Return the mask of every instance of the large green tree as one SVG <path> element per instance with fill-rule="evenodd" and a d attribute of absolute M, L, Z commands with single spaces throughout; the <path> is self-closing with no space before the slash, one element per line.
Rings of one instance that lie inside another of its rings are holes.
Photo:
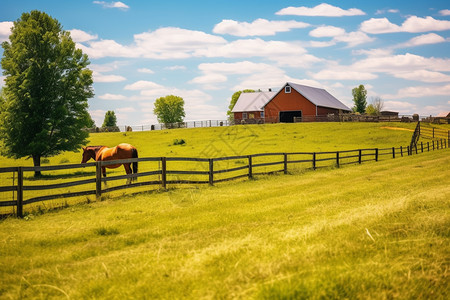
<path fill-rule="evenodd" d="M 232 96 L 231 99 L 228 109 L 227 114 L 230 121 L 234 120 L 234 116 L 232 112 L 233 109 L 237 101 L 241 94 L 242 93 L 248 93 L 255 92 L 255 90 L 250 89 L 246 89 L 244 90 L 235 92 Z"/>
<path fill-rule="evenodd" d="M 171 95 L 159 98 L 155 100 L 153 113 L 158 117 L 157 118 L 160 123 L 168 124 L 171 123 L 183 122 L 183 118 L 185 117 L 184 105 L 184 101 L 182 97 Z"/>
<path fill-rule="evenodd" d="M 353 108 L 352 108 L 354 112 L 363 113 L 365 112 L 367 104 L 366 97 L 367 99 L 367 91 L 364 86 L 365 85 L 359 85 L 359 86 L 352 89 L 353 100 L 354 104 L 355 104 Z"/>
<path fill-rule="evenodd" d="M 1 43 L 4 50 L 1 65 L 6 78 L 3 94 L 4 101 L 0 116 L 0 136 L 3 146 L 0 151 L 2 155 L 15 158 L 32 157 L 35 166 L 39 166 L 41 157 L 53 156 L 63 151 L 77 151 L 81 145 L 85 144 L 88 133 L 80 129 L 88 125 L 87 99 L 93 96 L 92 81 L 92 71 L 87 68 L 89 61 L 87 56 L 77 49 L 69 33 L 63 30 L 59 22 L 45 13 L 36 10 L 29 13 L 24 13 L 14 24 L 8 41 Z M 41 175 L 38 171 L 34 175 Z"/>

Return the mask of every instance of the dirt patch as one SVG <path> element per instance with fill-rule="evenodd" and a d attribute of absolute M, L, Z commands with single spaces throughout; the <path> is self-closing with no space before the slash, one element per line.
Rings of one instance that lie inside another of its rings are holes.
<path fill-rule="evenodd" d="M 385 126 L 380 128 L 383 128 L 381 129 L 397 130 L 407 131 L 414 132 L 414 130 L 405 128 L 393 127 Z"/>

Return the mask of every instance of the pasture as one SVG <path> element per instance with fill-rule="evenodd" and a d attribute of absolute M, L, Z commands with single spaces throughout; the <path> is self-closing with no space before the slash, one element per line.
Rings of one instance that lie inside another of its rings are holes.
<path fill-rule="evenodd" d="M 140 157 L 199 157 L 210 158 L 271 152 L 336 151 L 366 148 L 402 146 L 409 144 L 414 124 L 398 124 L 392 129 L 392 123 L 304 123 L 300 124 L 277 124 L 205 128 L 167 130 L 163 131 L 91 134 L 89 145 L 101 145 L 112 146 L 122 143 L 129 143 L 137 147 Z M 42 178 L 33 178 L 33 172 L 26 172 L 24 185 L 31 186 L 66 184 L 75 180 L 95 178 L 95 167 L 44 172 Z M 75 203 L 95 201 L 95 197 L 88 196 L 33 203 L 25 207 L 25 213 L 47 210 L 56 207 L 71 205 Z M 42 165 L 80 164 L 81 153 L 66 152 L 54 157 L 43 159 Z M 168 168 L 174 170 L 189 170 L 208 171 L 208 163 L 188 162 L 168 162 Z M 239 159 L 214 164 L 216 169 L 245 167 L 246 160 Z M 10 160 L 0 158 L 0 166 L 32 166 L 31 160 Z M 159 162 L 146 162 L 138 164 L 140 173 L 151 172 L 161 167 Z M 52 190 L 52 194 L 92 190 L 95 186 L 91 183 L 92 187 L 80 186 Z M 14 185 L 17 181 L 17 173 L 0 173 L 0 178 L 5 185 Z M 48 191 L 42 190 L 24 191 L 24 198 L 40 197 L 48 195 Z M 168 180 L 181 180 L 185 179 L 205 181 L 205 176 L 176 176 L 168 177 Z M 288 168 L 290 172 L 303 171 L 312 164 L 305 164 L 301 166 L 293 165 Z M 122 167 L 114 170 L 108 169 L 108 176 L 125 174 Z M 0 193 L 0 200 L 12 200 L 12 193 Z M 271 158 L 267 157 L 259 157 L 253 163 L 264 163 Z M 280 166 L 269 168 L 260 168 L 256 171 L 271 172 Z M 0 212 L 11 212 L 14 207 L 2 207 Z M 108 187 L 120 186 L 120 181 L 109 182 Z M 160 176 L 152 176 L 145 180 L 155 181 L 160 180 Z M 310 155 L 305 157 L 291 157 L 290 160 L 303 159 L 311 159 Z M 156 186 L 137 189 L 143 191 L 160 188 Z M 232 176 L 242 176 L 244 171 L 231 173 Z M 223 178 L 223 176 L 219 174 L 215 179 Z"/>
<path fill-rule="evenodd" d="M 28 214 L 24 220 L 8 218 L 0 222 L 0 298 L 73 298 L 191 298 L 268 298 L 363 298 L 444 299 L 448 298 L 449 240 L 450 158 L 448 148 L 440 151 L 353 166 L 271 176 L 261 176 L 253 180 L 187 189 L 156 190 L 138 194 L 110 195 L 99 201 L 89 201 L 53 212 Z M 138 148 L 140 157 L 157 156 L 199 156 L 210 157 L 227 155 L 284 151 L 326 151 L 376 147 L 389 147 L 409 144 L 412 132 L 405 130 L 384 129 L 385 124 L 290 124 L 149 132 L 98 134 L 91 135 L 91 145 L 112 145 L 127 141 Z M 64 153 L 49 160 L 52 165 L 61 162 L 77 163 L 82 159 L 80 153 Z M 2 159 L 2 167 L 32 162 Z M 405 129 L 414 129 L 413 124 L 395 124 Z M 174 139 L 186 141 L 181 145 L 174 145 Z"/>

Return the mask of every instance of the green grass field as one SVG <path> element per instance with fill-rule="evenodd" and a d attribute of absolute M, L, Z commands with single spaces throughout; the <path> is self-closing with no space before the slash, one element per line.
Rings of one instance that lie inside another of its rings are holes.
<path fill-rule="evenodd" d="M 9 299 L 89 298 L 114 299 L 118 298 L 207 299 L 216 298 L 299 299 L 358 298 L 381 299 L 448 299 L 449 241 L 450 157 L 448 149 L 423 154 L 356 165 L 280 175 L 258 177 L 254 180 L 231 182 L 211 187 L 161 190 L 135 194 L 128 190 L 124 195 L 107 197 L 100 201 L 72 205 L 64 209 L 42 214 L 28 214 L 24 220 L 8 218 L 0 222 L 0 298 Z M 267 152 L 320 151 L 408 145 L 411 137 L 411 131 L 384 129 L 390 124 L 295 124 L 166 131 L 105 134 L 91 135 L 91 143 L 113 145 L 123 141 L 137 145 L 141 156 L 170 156 L 217 157 L 227 155 Z M 79 153 L 65 153 L 49 160 L 51 164 L 61 161 L 76 163 L 80 160 Z M 1 164 L 7 166 L 31 162 L 2 159 Z M 185 139 L 185 146 L 173 145 L 173 139 Z M 409 130 L 415 127 L 410 124 L 395 124 Z"/>
<path fill-rule="evenodd" d="M 275 124 L 225 127 L 185 129 L 124 133 L 107 133 L 91 134 L 89 145 L 106 145 L 111 147 L 124 142 L 130 143 L 137 147 L 140 157 L 201 157 L 206 158 L 274 152 L 299 152 L 330 151 L 381 147 L 405 146 L 409 144 L 415 124 L 393 124 L 403 130 L 397 130 L 389 129 L 393 123 L 304 123 L 300 124 Z M 43 173 L 44 177 L 39 179 L 33 178 L 33 172 L 25 173 L 25 180 L 24 185 L 36 185 L 64 183 L 85 178 L 94 178 L 95 167 L 47 172 Z M 45 211 L 54 207 L 71 205 L 80 202 L 95 201 L 95 197 L 81 197 L 41 202 L 25 206 L 25 212 Z M 81 162 L 81 153 L 68 152 L 43 160 L 42 165 L 77 164 Z M 207 163 L 169 162 L 168 168 L 174 170 L 201 170 L 206 171 L 208 167 Z M 0 157 L 0 166 L 31 166 L 33 161 L 24 159 L 14 160 Z M 246 161 L 236 160 L 216 164 L 216 169 L 230 168 L 244 165 Z M 156 161 L 139 164 L 139 173 L 159 169 L 159 165 Z M 8 185 L 14 184 L 17 179 L 11 173 L 2 173 L 0 177 L 1 181 Z M 189 176 L 172 176 L 169 180 L 189 179 L 194 180 L 207 180 L 207 176 Z M 48 191 L 26 191 L 24 195 L 25 199 L 37 196 L 46 196 Z M 107 169 L 108 176 L 115 175 L 124 175 L 123 167 L 116 169 Z M 95 185 L 73 187 L 68 190 L 74 192 L 85 190 L 93 190 Z M 12 193 L 0 193 L 0 201 L 12 200 Z M 16 208 L 10 207 L 0 208 L 0 213 L 10 213 Z M 52 194 L 65 193 L 68 189 L 54 189 Z M 122 181 L 109 182 L 109 187 L 123 184 Z M 262 158 L 255 159 L 255 163 L 260 163 L 272 158 Z M 157 175 L 144 180 L 158 180 Z M 257 171 L 273 171 L 275 167 Z M 309 164 L 300 166 L 300 169 L 310 167 Z M 184 140 L 184 144 L 176 145 L 179 140 Z M 218 179 L 229 174 L 217 175 Z M 153 185 L 152 190 L 160 187 Z M 238 171 L 230 175 L 239 175 Z M 141 191 L 146 189 L 136 189 Z"/>

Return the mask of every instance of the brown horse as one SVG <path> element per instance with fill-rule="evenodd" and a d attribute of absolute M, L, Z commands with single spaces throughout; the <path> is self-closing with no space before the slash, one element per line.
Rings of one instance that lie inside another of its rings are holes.
<path fill-rule="evenodd" d="M 135 158 L 138 158 L 138 153 L 136 148 L 129 144 L 123 143 L 111 148 L 104 146 L 89 146 L 83 149 L 83 157 L 81 163 L 85 163 L 92 158 L 96 161 L 106 161 Z M 126 173 L 127 174 L 138 173 L 138 162 L 133 162 L 133 168 L 130 167 L 131 163 L 123 163 Z M 105 178 L 106 176 L 106 168 L 117 168 L 123 164 L 116 164 L 108 165 L 102 168 L 102 173 Z M 132 182 L 128 178 L 128 183 Z M 137 179 L 134 177 L 133 181 Z"/>

